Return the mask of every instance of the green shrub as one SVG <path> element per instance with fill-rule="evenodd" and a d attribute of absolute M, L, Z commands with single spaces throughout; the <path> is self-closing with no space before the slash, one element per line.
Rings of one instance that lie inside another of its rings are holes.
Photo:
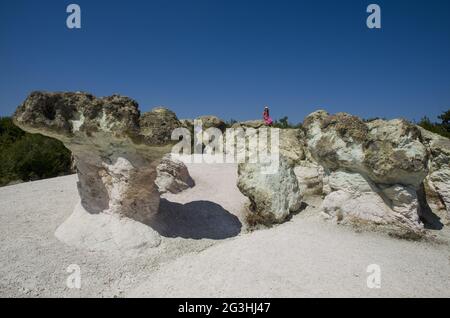
<path fill-rule="evenodd" d="M 9 145 L 13 143 L 17 140 L 25 135 L 25 132 L 13 124 L 11 118 L 7 117 L 0 117 L 0 149 Z"/>
<path fill-rule="evenodd" d="M 418 125 L 427 130 L 445 137 L 450 138 L 450 110 L 449 110 L 437 117 L 441 119 L 441 123 L 433 123 L 428 117 L 424 116 L 418 123 Z"/>
<path fill-rule="evenodd" d="M 286 116 L 274 121 L 273 126 L 273 127 L 282 129 L 295 128 L 301 128 L 301 123 L 300 123 L 296 125 L 293 124 L 288 121 L 288 116 Z"/>
<path fill-rule="evenodd" d="M 62 143 L 56 140 L 36 134 L 28 134 L 13 124 L 12 120 L 8 117 L 0 118 L 0 186 L 4 186 L 13 181 L 28 181 L 54 177 L 71 173 L 71 155 L 70 151 L 66 149 Z"/>

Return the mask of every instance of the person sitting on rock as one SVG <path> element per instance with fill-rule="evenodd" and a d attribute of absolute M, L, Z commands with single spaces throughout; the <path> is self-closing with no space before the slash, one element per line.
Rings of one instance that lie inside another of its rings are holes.
<path fill-rule="evenodd" d="M 270 126 L 273 124 L 273 120 L 272 119 L 270 116 L 269 111 L 269 107 L 267 106 L 265 106 L 263 114 L 263 117 L 265 125 Z"/>

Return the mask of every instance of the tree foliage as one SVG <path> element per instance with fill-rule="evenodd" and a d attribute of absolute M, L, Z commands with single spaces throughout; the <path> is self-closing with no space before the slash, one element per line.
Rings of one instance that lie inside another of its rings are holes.
<path fill-rule="evenodd" d="M 299 128 L 301 127 L 301 123 L 295 125 L 289 122 L 288 117 L 289 116 L 284 116 L 274 122 L 273 127 L 282 129 L 293 128 Z"/>
<path fill-rule="evenodd" d="M 36 134 L 28 134 L 13 124 L 11 118 L 3 117 L 0 121 L 0 186 L 4 186 L 11 182 L 18 181 L 28 181 L 54 177 L 71 173 L 71 155 L 70 151 L 66 149 L 62 143 L 56 140 Z"/>
<path fill-rule="evenodd" d="M 418 125 L 427 130 L 445 137 L 450 138 L 450 110 L 448 110 L 444 112 L 439 116 L 438 117 L 441 121 L 440 123 L 436 123 L 431 121 L 427 116 L 424 116 L 418 123 Z"/>

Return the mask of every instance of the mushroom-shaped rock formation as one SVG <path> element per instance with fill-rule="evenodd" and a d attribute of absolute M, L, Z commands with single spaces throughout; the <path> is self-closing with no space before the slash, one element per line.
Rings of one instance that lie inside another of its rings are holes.
<path fill-rule="evenodd" d="M 390 121 L 378 120 L 366 123 L 357 117 L 342 113 L 331 115 L 324 111 L 318 111 L 311 114 L 305 119 L 304 124 L 308 149 L 311 155 L 325 170 L 324 185 L 325 197 L 322 207 L 325 213 L 342 222 L 370 222 L 418 234 L 422 232 L 422 225 L 419 220 L 419 207 L 417 192 L 428 172 L 428 153 L 426 148 L 421 142 L 421 134 L 418 128 L 404 120 L 395 119 Z"/>
<path fill-rule="evenodd" d="M 138 249 L 159 244 L 159 235 L 150 228 L 152 217 L 157 213 L 160 199 L 158 190 L 154 182 L 157 174 L 156 167 L 162 157 L 171 150 L 171 131 L 180 125 L 174 113 L 161 107 L 141 115 L 136 102 L 130 98 L 117 95 L 101 98 L 85 93 L 59 93 L 33 92 L 15 112 L 14 123 L 29 133 L 39 133 L 60 140 L 73 153 L 78 175 L 78 187 L 81 200 L 74 213 L 57 231 L 56 235 L 62 240 L 73 245 L 80 245 L 95 249 Z"/>

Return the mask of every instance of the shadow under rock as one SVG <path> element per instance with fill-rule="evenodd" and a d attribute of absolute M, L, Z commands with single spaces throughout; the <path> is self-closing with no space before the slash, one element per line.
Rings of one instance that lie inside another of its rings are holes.
<path fill-rule="evenodd" d="M 241 231 L 242 225 L 238 218 L 219 205 L 209 201 L 195 201 L 185 204 L 181 204 L 169 201 L 165 199 L 161 199 L 159 211 L 151 223 L 151 227 L 163 236 L 173 238 L 177 237 L 195 239 L 214 239 L 219 240 L 237 236 Z"/>
<path fill-rule="evenodd" d="M 419 214 L 421 220 L 424 224 L 425 229 L 436 230 L 442 230 L 444 226 L 441 221 L 440 217 L 435 214 L 430 207 L 427 201 L 424 184 L 422 183 L 417 193 L 419 202 L 419 209 L 420 213 Z"/>
<path fill-rule="evenodd" d="M 425 229 L 438 230 L 442 230 L 444 226 L 439 216 L 436 215 L 429 206 L 428 203 L 427 203 L 420 206 L 420 218 L 421 220 L 424 224 Z"/>

